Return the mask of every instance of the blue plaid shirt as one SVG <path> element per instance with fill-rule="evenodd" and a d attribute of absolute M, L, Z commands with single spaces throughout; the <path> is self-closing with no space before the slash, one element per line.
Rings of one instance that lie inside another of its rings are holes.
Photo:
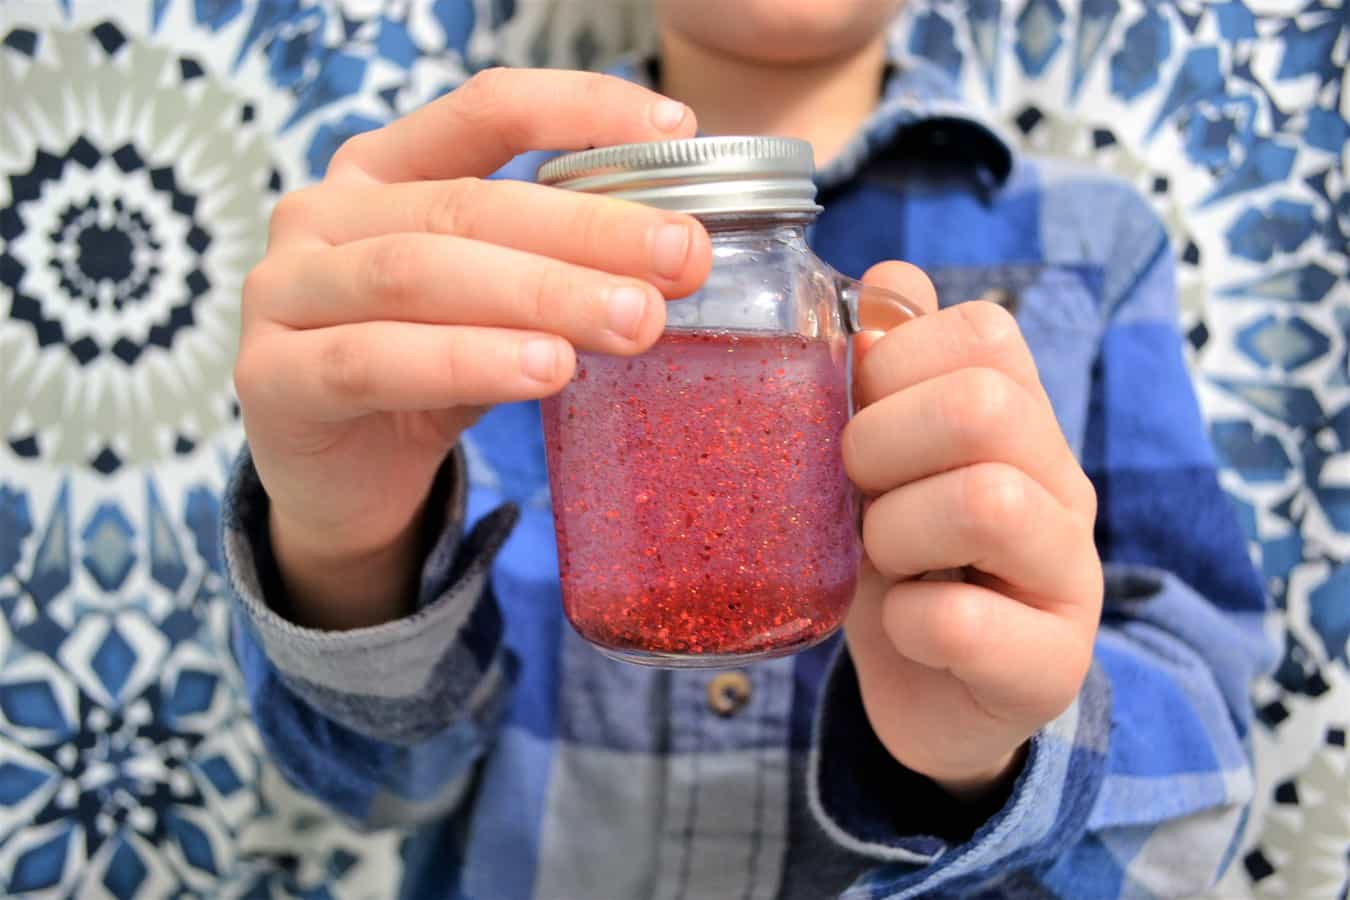
<path fill-rule="evenodd" d="M 609 661 L 577 637 L 563 621 L 538 409 L 533 403 L 497 408 L 466 436 L 434 490 L 446 520 L 424 567 L 418 612 L 404 620 L 346 634 L 314 632 L 287 623 L 266 529 L 266 497 L 245 452 L 236 470 L 226 508 L 225 549 L 238 607 L 236 647 L 258 724 L 272 755 L 291 780 L 359 824 L 408 827 L 406 898 L 775 898 L 955 896 L 1104 897 L 1184 894 L 1205 888 L 1230 861 L 1251 795 L 1248 680 L 1271 659 L 1262 624 L 1267 605 L 1215 467 L 1182 357 L 1171 250 L 1160 222 L 1135 190 L 1094 171 L 1020 157 L 930 70 L 905 61 L 891 70 L 883 100 L 862 133 L 819 178 L 824 211 L 810 235 L 817 253 L 849 275 L 890 257 L 913 261 L 931 274 L 944 305 L 994 295 L 1013 305 L 1063 429 L 1100 494 L 1097 543 L 1106 568 L 1106 601 L 1091 674 L 1073 706 L 1033 738 L 1024 768 L 1001 808 L 964 810 L 887 755 L 866 724 L 851 663 L 840 641 L 747 669 L 748 700 L 730 717 L 711 708 L 707 672 L 647 670 Z M 521 158 L 502 175 L 529 178 L 539 159 Z"/>

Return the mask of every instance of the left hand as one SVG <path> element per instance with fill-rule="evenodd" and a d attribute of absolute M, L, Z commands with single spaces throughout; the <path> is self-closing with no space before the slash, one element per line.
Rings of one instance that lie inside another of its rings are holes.
<path fill-rule="evenodd" d="M 1097 504 L 1094 490 L 1065 441 L 1016 320 L 1000 306 L 976 300 L 936 312 L 935 289 L 919 269 L 900 263 L 884 263 L 870 270 L 864 281 L 895 290 L 931 312 L 880 336 L 860 335 L 854 388 L 859 410 L 844 432 L 842 445 L 847 473 L 869 499 L 863 530 L 865 562 L 845 631 L 869 721 L 884 746 L 900 764 L 929 777 L 959 799 L 976 799 L 1003 783 L 1020 765 L 1027 739 L 1073 703 L 1090 667 L 1103 596 L 1102 568 L 1092 537 Z"/>

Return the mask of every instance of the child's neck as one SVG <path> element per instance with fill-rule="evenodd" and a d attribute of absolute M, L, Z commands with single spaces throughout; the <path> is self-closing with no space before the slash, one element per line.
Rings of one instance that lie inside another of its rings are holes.
<path fill-rule="evenodd" d="M 661 34 L 661 92 L 689 105 L 696 114 L 703 134 L 756 134 L 795 137 L 811 142 L 818 167 L 833 159 L 871 114 L 879 100 L 886 61 L 886 46 L 884 36 L 848 55 L 825 61 L 781 66 L 727 54 L 692 43 L 668 28 Z"/>

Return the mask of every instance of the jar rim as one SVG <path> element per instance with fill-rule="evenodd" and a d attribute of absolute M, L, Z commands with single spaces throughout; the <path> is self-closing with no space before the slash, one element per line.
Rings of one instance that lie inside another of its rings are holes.
<path fill-rule="evenodd" d="M 601 194 L 683 213 L 706 215 L 743 212 L 794 212 L 816 214 L 822 209 L 815 202 L 813 150 L 808 142 L 792 138 L 747 136 L 717 136 L 603 147 L 566 154 L 543 164 L 536 173 L 539 183 L 587 193 Z"/>

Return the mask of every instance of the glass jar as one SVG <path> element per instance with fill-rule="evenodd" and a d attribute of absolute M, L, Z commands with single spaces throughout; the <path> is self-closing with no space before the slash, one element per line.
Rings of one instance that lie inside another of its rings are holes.
<path fill-rule="evenodd" d="M 844 277 L 817 258 L 807 245 L 805 229 L 817 214 L 810 144 L 779 138 L 699 138 L 589 150 L 557 158 L 539 169 L 539 182 L 575 190 L 600 193 L 696 215 L 708 229 L 714 250 L 711 274 L 697 293 L 668 303 L 666 331 L 651 350 L 633 359 L 582 353 L 572 382 L 542 407 L 565 614 L 576 630 L 608 655 L 631 662 L 672 667 L 720 667 L 796 652 L 824 640 L 840 626 L 853 595 L 860 558 L 859 497 L 844 473 L 839 438 L 851 412 L 851 334 L 864 326 L 886 329 L 915 315 L 900 297 Z"/>

